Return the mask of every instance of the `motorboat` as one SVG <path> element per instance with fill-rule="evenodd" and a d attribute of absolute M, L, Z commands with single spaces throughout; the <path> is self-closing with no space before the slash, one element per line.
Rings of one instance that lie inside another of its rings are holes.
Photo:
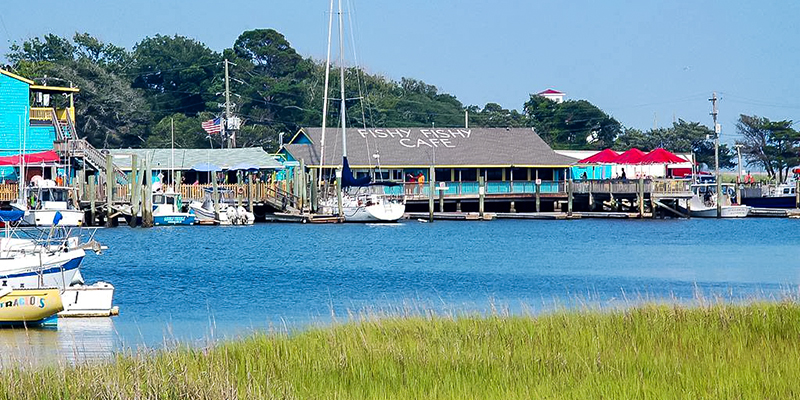
<path fill-rule="evenodd" d="M 243 207 L 232 204 L 234 200 L 231 197 L 232 191 L 225 189 L 218 189 L 218 200 L 219 214 L 216 213 L 213 198 L 213 189 L 206 188 L 204 191 L 204 197 L 203 201 L 194 201 L 190 202 L 189 207 L 190 211 L 194 213 L 198 222 L 213 223 L 223 225 L 251 225 L 255 222 L 255 218 L 254 214 L 248 211 Z"/>
<path fill-rule="evenodd" d="M 181 212 L 182 204 L 181 194 L 174 192 L 168 191 L 166 192 L 157 192 L 153 193 L 152 201 L 153 207 L 153 222 L 155 226 L 164 225 L 194 225 L 196 217 L 193 213 Z"/>
<path fill-rule="evenodd" d="M 691 217 L 702 218 L 717 218 L 717 188 L 715 183 L 703 183 L 691 185 L 693 196 L 685 202 L 689 202 L 687 207 Z M 736 204 L 736 193 L 733 185 L 722 183 L 722 198 L 719 199 L 721 206 L 721 218 L 745 218 L 748 214 L 751 207 L 744 205 Z"/>
<path fill-rule="evenodd" d="M 12 227 L 7 223 L 0 241 L 0 288 L 27 289 L 50 287 L 58 288 L 64 298 L 64 311 L 59 314 L 65 316 L 106 316 L 115 315 L 118 311 L 112 304 L 115 287 L 108 282 L 98 282 L 92 285 L 85 285 L 80 267 L 88 249 L 99 255 L 104 248 L 94 240 L 96 229 L 85 229 L 89 233 L 84 235 L 84 229 L 63 227 L 37 228 Z M 0 211 L 0 220 L 10 222 L 22 216 L 20 210 Z"/>
<path fill-rule="evenodd" d="M 22 288 L 14 289 L 10 287 L 0 287 L 0 327 L 22 327 L 53 326 L 57 325 L 57 314 L 64 309 L 61 297 L 61 291 L 57 288 Z"/>
<path fill-rule="evenodd" d="M 32 181 L 30 186 L 25 187 L 21 198 L 11 205 L 25 213 L 22 224 L 28 226 L 47 227 L 55 225 L 70 227 L 76 227 L 84 225 L 84 212 L 76 205 L 76 188 L 64 186 L 58 186 L 54 180 L 37 179 Z"/>
<path fill-rule="evenodd" d="M 182 212 L 183 207 L 181 194 L 170 190 L 162 191 L 160 186 L 156 186 L 152 195 L 152 207 L 153 223 L 155 226 L 172 225 L 193 225 L 196 220 L 196 215 L 191 212 Z M 121 213 L 127 221 L 133 218 L 133 212 L 131 206 L 121 207 Z M 136 214 L 137 224 L 141 224 L 141 210 Z"/>
<path fill-rule="evenodd" d="M 797 194 L 797 182 L 799 173 L 797 173 L 785 182 L 779 185 L 769 185 L 753 188 L 743 188 L 742 203 L 755 208 L 798 208 Z"/>

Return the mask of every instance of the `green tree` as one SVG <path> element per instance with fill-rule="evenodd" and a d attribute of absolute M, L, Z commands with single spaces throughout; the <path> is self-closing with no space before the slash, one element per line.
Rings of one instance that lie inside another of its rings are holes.
<path fill-rule="evenodd" d="M 481 109 L 476 106 L 470 106 L 466 108 L 469 113 L 469 118 L 470 126 L 483 127 L 520 127 L 524 126 L 526 121 L 524 116 L 517 111 L 505 109 L 497 103 L 488 103 Z"/>
<path fill-rule="evenodd" d="M 615 150 L 623 151 L 632 148 L 637 148 L 644 151 L 649 151 L 659 147 L 673 152 L 686 153 L 693 153 L 697 162 L 712 167 L 714 166 L 714 145 L 712 139 L 715 133 L 707 127 L 697 122 L 687 122 L 679 119 L 672 127 L 652 129 L 646 132 L 631 128 L 626 128 L 622 134 L 618 137 L 614 145 Z M 730 168 L 734 166 L 734 153 L 726 144 L 720 144 L 720 168 Z"/>
<path fill-rule="evenodd" d="M 788 120 L 778 121 L 772 121 L 766 118 L 755 116 L 740 115 L 737 125 L 737 132 L 744 137 L 739 143 L 743 145 L 742 152 L 749 165 L 756 165 L 764 169 L 768 174 L 770 178 L 775 179 L 779 182 L 783 182 L 788 178 L 791 168 L 800 164 L 800 133 L 792 128 L 793 122 Z"/>
<path fill-rule="evenodd" d="M 223 101 L 211 88 L 213 83 L 220 80 L 223 73 L 220 54 L 213 51 L 204 44 L 183 36 L 169 36 L 158 35 L 145 38 L 134 47 L 132 70 L 134 74 L 132 87 L 144 90 L 145 96 L 153 111 L 153 121 L 159 121 L 164 117 L 175 112 L 179 112 L 189 115 L 194 115 L 202 111 L 219 109 L 217 103 Z"/>
<path fill-rule="evenodd" d="M 524 111 L 530 123 L 544 140 L 553 147 L 559 148 L 582 149 L 592 149 L 610 147 L 623 128 L 620 123 L 586 100 L 571 100 L 560 103 L 535 95 L 531 95 L 529 100 L 524 104 Z"/>

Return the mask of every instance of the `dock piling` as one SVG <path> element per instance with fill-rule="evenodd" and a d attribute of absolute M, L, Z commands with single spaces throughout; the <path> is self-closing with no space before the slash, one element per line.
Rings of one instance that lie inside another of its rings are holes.
<path fill-rule="evenodd" d="M 144 183 L 142 197 L 143 201 L 142 212 L 142 227 L 148 228 L 154 226 L 153 212 L 152 187 L 152 174 L 150 160 L 144 160 L 144 171 L 142 179 Z"/>
<path fill-rule="evenodd" d="M 434 222 L 434 202 L 435 176 L 435 171 L 433 166 L 429 166 L 429 193 L 428 198 L 429 218 L 429 222 Z"/>
<path fill-rule="evenodd" d="M 643 218 L 644 214 L 644 178 L 640 176 L 638 183 L 637 199 L 638 205 L 638 218 Z"/>
<path fill-rule="evenodd" d="M 568 198 L 567 211 L 567 215 L 571 217 L 573 212 L 573 181 L 571 177 L 567 182 L 567 190 Z"/>
<path fill-rule="evenodd" d="M 113 190 L 115 182 L 112 181 L 113 173 L 113 162 L 111 154 L 106 154 L 106 171 L 105 175 L 106 193 L 106 216 L 105 227 L 113 227 L 112 217 L 113 211 Z"/>
<path fill-rule="evenodd" d="M 479 176 L 479 213 L 480 219 L 484 219 L 484 212 L 485 190 L 485 181 L 483 176 Z"/>
<path fill-rule="evenodd" d="M 90 206 L 90 226 L 94 226 L 97 222 L 96 217 L 96 176 L 93 175 L 89 176 L 88 187 Z"/>
<path fill-rule="evenodd" d="M 131 162 L 131 174 L 130 178 L 131 192 L 131 217 L 129 223 L 129 227 L 135 227 L 137 224 L 137 216 L 139 212 L 139 196 L 141 192 L 138 183 L 139 178 L 140 180 L 140 174 L 138 174 L 138 159 L 136 155 L 132 155 Z"/>

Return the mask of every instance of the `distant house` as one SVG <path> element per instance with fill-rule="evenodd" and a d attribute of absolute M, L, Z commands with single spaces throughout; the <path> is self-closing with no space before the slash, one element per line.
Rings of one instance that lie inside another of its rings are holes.
<path fill-rule="evenodd" d="M 75 112 L 73 95 L 79 92 L 78 88 L 36 85 L 33 81 L 0 68 L 0 156 L 12 155 L 22 153 L 28 154 L 56 149 L 56 143 L 64 141 L 74 135 Z M 0 167 L 0 179 L 18 180 L 17 171 L 12 167 Z M 40 174 L 47 175 L 51 172 L 43 168 L 32 168 L 25 174 L 29 176 Z M 67 97 L 54 96 L 59 94 Z"/>
<path fill-rule="evenodd" d="M 553 89 L 547 89 L 547 90 L 537 93 L 537 95 L 546 98 L 555 102 L 559 104 L 562 103 L 566 93 L 561 92 Z"/>
<path fill-rule="evenodd" d="M 354 171 L 361 176 L 374 173 L 383 179 L 399 182 L 407 180 L 408 175 L 416 176 L 421 173 L 428 179 L 429 167 L 435 166 L 436 181 L 475 182 L 480 175 L 488 181 L 532 181 L 538 178 L 544 180 L 563 180 L 567 169 L 574 162 L 573 158 L 556 154 L 531 128 L 379 128 L 357 129 L 348 129 L 347 151 L 349 164 Z M 306 167 L 322 170 L 322 176 L 332 176 L 334 170 L 342 164 L 341 130 L 337 128 L 326 129 L 324 160 L 322 160 L 322 128 L 301 128 L 280 153 L 290 161 L 302 161 Z"/>

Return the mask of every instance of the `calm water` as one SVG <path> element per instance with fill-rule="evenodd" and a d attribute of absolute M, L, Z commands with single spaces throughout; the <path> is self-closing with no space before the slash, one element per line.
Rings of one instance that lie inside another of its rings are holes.
<path fill-rule="evenodd" d="M 445 312 L 483 312 L 495 307 L 517 312 L 590 302 L 599 306 L 643 298 L 691 300 L 699 292 L 731 299 L 778 296 L 796 291 L 800 280 L 800 220 L 774 219 L 716 220 L 695 219 L 688 221 L 586 220 L 574 221 L 410 222 L 388 225 L 336 225 L 262 224 L 250 227 L 165 227 L 146 230 L 125 228 L 101 229 L 96 237 L 110 249 L 102 255 L 86 257 L 82 271 L 87 281 L 106 280 L 117 286 L 115 301 L 122 315 L 108 320 L 61 320 L 58 331 L 0 331 L 0 353 L 38 361 L 50 359 L 71 361 L 102 358 L 122 348 L 159 347 L 176 341 L 201 344 L 213 339 L 237 337 L 257 329 L 294 329 L 330 321 L 332 314 L 346 319 L 348 312 L 430 309 Z"/>

